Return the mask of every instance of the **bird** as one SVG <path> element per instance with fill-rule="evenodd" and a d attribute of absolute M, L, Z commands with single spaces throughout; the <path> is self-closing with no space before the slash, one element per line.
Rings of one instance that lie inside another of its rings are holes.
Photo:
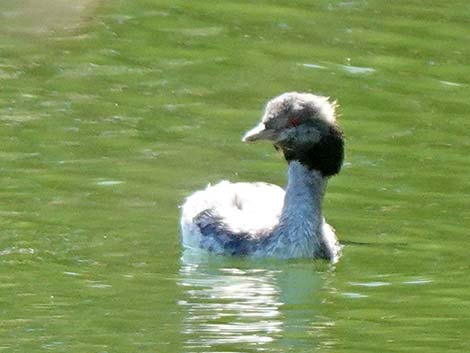
<path fill-rule="evenodd" d="M 336 120 L 337 103 L 326 97 L 309 93 L 287 92 L 273 98 L 266 105 L 260 123 L 245 134 L 241 141 L 248 143 L 263 140 L 271 142 L 277 150 L 281 151 L 288 165 L 287 182 L 285 190 L 278 186 L 262 182 L 236 182 L 222 181 L 189 195 L 182 206 L 181 225 L 182 244 L 184 248 L 202 249 L 216 254 L 260 258 L 270 257 L 284 259 L 301 258 L 326 259 L 332 262 L 337 262 L 341 254 L 341 247 L 334 230 L 323 217 L 322 206 L 328 180 L 340 172 L 344 157 L 344 138 L 343 133 Z"/>

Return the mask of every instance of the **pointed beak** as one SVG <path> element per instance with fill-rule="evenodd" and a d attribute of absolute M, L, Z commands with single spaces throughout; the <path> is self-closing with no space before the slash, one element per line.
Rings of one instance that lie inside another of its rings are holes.
<path fill-rule="evenodd" d="M 265 124 L 262 122 L 256 126 L 252 129 L 245 133 L 245 134 L 242 139 L 242 142 L 253 142 L 259 140 L 271 140 L 271 141 L 275 140 L 278 134 L 275 130 L 266 128 Z"/>

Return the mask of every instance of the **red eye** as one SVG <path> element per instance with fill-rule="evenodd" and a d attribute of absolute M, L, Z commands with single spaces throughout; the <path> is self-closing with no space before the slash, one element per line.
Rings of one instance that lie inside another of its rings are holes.
<path fill-rule="evenodd" d="M 297 117 L 295 117 L 290 120 L 289 125 L 292 127 L 296 127 L 300 125 L 300 119 Z"/>

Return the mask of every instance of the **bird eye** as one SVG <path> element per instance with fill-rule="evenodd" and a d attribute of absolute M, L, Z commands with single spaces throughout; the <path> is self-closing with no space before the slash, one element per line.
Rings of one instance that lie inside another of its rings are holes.
<path fill-rule="evenodd" d="M 295 118 L 290 119 L 288 126 L 291 127 L 296 127 L 300 125 L 300 119 L 297 117 L 293 117 Z"/>

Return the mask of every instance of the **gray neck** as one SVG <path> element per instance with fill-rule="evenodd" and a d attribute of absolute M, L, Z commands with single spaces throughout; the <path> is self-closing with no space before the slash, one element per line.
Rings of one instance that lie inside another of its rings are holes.
<path fill-rule="evenodd" d="M 273 231 L 269 247 L 272 253 L 281 257 L 312 257 L 322 252 L 324 246 L 323 242 L 322 229 L 323 220 L 322 213 L 322 203 L 327 181 L 318 170 L 310 170 L 297 161 L 294 160 L 289 163 L 288 174 L 288 183 L 286 189 L 284 204 L 279 224 Z"/>

